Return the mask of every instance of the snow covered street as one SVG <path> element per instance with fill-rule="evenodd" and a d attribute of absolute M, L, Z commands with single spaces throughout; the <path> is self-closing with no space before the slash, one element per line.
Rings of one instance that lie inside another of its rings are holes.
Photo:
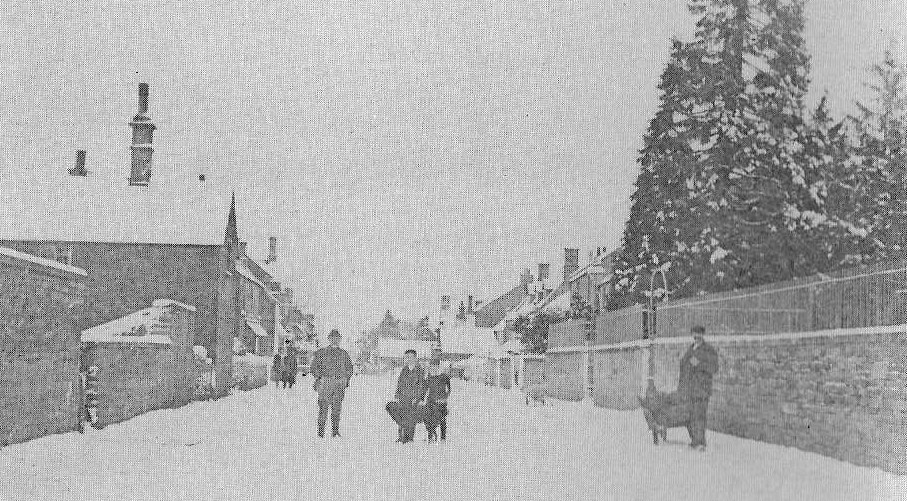
<path fill-rule="evenodd" d="M 395 444 L 396 429 L 382 407 L 392 394 L 393 381 L 390 377 L 356 376 L 346 396 L 340 439 L 317 440 L 314 427 L 316 404 L 309 377 L 292 390 L 280 390 L 272 386 L 249 392 L 240 392 L 215 402 L 198 402 L 179 409 L 152 412 L 99 431 L 51 436 L 0 449 L 0 499 L 235 500 L 329 499 L 336 500 L 701 500 L 880 500 L 907 499 L 907 478 L 787 448 L 710 433 L 710 450 L 704 454 L 686 449 L 686 430 L 670 430 L 668 445 L 654 447 L 639 412 L 615 412 L 579 403 L 557 403 L 527 408 L 517 393 L 456 380 L 451 401 L 448 443 L 428 444 L 421 424 L 414 444 Z"/>

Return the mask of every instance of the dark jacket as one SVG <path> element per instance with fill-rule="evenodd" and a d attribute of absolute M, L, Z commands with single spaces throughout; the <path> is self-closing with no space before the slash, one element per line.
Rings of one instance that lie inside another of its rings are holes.
<path fill-rule="evenodd" d="M 398 380 L 395 396 L 396 400 L 403 404 L 408 405 L 414 402 L 421 401 L 426 392 L 426 383 L 423 368 L 417 364 L 414 369 L 410 370 L 408 366 L 404 366 L 401 370 Z"/>
<path fill-rule="evenodd" d="M 713 376 L 718 369 L 719 360 L 717 350 L 705 341 L 699 347 L 690 346 L 681 359 L 680 364 L 680 375 L 678 383 L 678 392 L 694 399 L 701 399 L 710 397 L 712 390 L 712 382 Z M 695 356 L 698 361 L 697 365 L 693 366 L 690 359 Z"/>
<path fill-rule="evenodd" d="M 353 368 L 350 356 L 347 351 L 339 347 L 331 346 L 327 346 L 316 351 L 314 355 L 310 366 L 310 370 L 315 379 L 328 378 L 342 378 L 348 381 L 351 377 L 353 373 Z"/>
<path fill-rule="evenodd" d="M 282 371 L 285 373 L 289 373 L 294 374 L 297 372 L 298 364 L 297 358 L 295 352 L 292 352 L 283 356 L 281 364 Z"/>
<path fill-rule="evenodd" d="M 432 402 L 447 399 L 451 391 L 451 383 L 450 376 L 446 374 L 429 375 L 426 380 L 427 390 L 426 402 Z"/>

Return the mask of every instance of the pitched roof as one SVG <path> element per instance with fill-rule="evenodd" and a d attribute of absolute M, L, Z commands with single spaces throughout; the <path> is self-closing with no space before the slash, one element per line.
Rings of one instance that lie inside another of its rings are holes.
<path fill-rule="evenodd" d="M 225 243 L 231 194 L 220 192 L 211 185 L 196 180 L 161 177 L 146 187 L 129 186 L 125 178 L 110 179 L 100 175 L 78 176 L 61 175 L 57 177 L 38 176 L 28 172 L 17 172 L 5 177 L 0 188 L 0 240 L 55 241 L 219 245 Z"/>
<path fill-rule="evenodd" d="M 492 328 L 499 324 L 506 314 L 518 306 L 527 294 L 526 287 L 521 284 L 517 286 L 490 302 L 486 304 L 476 312 L 476 323 L 477 327 L 481 327 Z"/>

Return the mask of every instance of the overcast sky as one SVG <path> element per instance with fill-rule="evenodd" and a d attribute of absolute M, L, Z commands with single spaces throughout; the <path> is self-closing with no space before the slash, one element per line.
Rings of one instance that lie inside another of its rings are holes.
<path fill-rule="evenodd" d="M 583 262 L 590 248 L 619 245 L 635 173 L 634 156 L 658 98 L 656 84 L 673 35 L 685 36 L 693 27 L 681 0 L 462 1 L 444 0 L 275 2 L 255 0 L 196 3 L 181 0 L 81 2 L 60 1 L 0 6 L 0 173 L 26 168 L 59 175 L 72 165 L 76 148 L 88 149 L 89 167 L 96 175 L 128 176 L 128 121 L 135 110 L 137 82 L 151 83 L 151 115 L 157 122 L 154 180 L 184 180 L 205 172 L 213 185 L 237 192 L 241 230 L 253 254 L 264 256 L 269 234 L 278 236 L 284 280 L 298 290 L 327 327 L 356 331 L 379 319 L 387 308 L 408 318 L 435 313 L 441 293 L 459 298 L 470 292 L 487 301 L 516 283 L 521 268 L 548 261 L 559 274 L 564 246 L 580 247 Z M 813 100 L 826 91 L 837 113 L 850 111 L 867 66 L 880 58 L 885 45 L 907 21 L 907 0 L 812 0 L 808 5 L 807 39 L 812 58 Z"/>

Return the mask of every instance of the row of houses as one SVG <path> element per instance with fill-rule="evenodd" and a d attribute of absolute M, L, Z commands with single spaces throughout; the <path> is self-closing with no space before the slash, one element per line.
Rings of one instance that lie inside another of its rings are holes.
<path fill-rule="evenodd" d="M 0 246 L 5 279 L 11 282 L 0 291 L 0 301 L 4 306 L 2 328 L 3 390 L 0 394 L 0 408 L 11 411 L 0 419 L 0 445 L 80 426 L 83 416 L 82 396 L 87 367 L 93 367 L 92 380 L 103 386 L 93 398 L 113 405 L 101 419 L 111 423 L 151 409 L 187 403 L 195 383 L 196 353 L 208 359 L 212 397 L 227 395 L 232 385 L 234 352 L 270 355 L 285 338 L 301 343 L 314 339 L 314 317 L 302 313 L 293 303 L 293 290 L 282 286 L 268 267 L 276 261 L 276 238 L 271 238 L 269 255 L 261 265 L 246 254 L 246 244 L 240 237 L 239 215 L 243 212 L 234 195 L 212 183 L 204 173 L 185 177 L 154 161 L 153 134 L 157 127 L 148 112 L 149 87 L 139 83 L 138 110 L 131 120 L 130 167 L 90 170 L 85 151 L 77 152 L 75 166 L 54 177 L 26 171 L 11 173 L 0 190 Z M 41 380 L 60 381 L 40 398 L 22 398 L 37 388 L 32 382 L 37 371 Z"/>
<path fill-rule="evenodd" d="M 449 294 L 441 296 L 435 340 L 405 340 L 385 338 L 378 339 L 378 357 L 385 367 L 401 364 L 402 351 L 408 348 L 415 348 L 420 358 L 437 357 L 450 362 L 454 371 L 468 378 L 480 379 L 489 384 L 510 388 L 519 386 L 525 372 L 527 360 L 537 360 L 536 354 L 528 353 L 517 331 L 517 322 L 520 317 L 530 317 L 538 311 L 567 316 L 569 312 L 587 310 L 589 315 L 602 309 L 609 294 L 608 284 L 614 252 L 609 254 L 600 249 L 590 255 L 587 264 L 580 266 L 578 249 L 568 247 L 565 251 L 563 273 L 558 277 L 551 276 L 550 263 L 539 263 L 535 275 L 528 269 L 523 272 L 516 283 L 488 302 L 484 302 L 469 294 L 454 312 Z"/>

